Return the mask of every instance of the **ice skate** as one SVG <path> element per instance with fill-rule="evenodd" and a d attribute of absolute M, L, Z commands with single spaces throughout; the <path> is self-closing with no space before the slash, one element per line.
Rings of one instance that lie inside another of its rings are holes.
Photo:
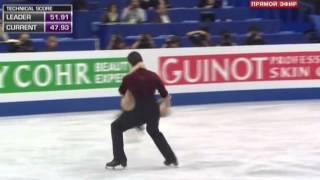
<path fill-rule="evenodd" d="M 172 165 L 177 167 L 179 165 L 177 159 L 176 158 L 173 160 L 165 160 L 164 163 L 166 166 L 171 166 Z"/>
<path fill-rule="evenodd" d="M 106 168 L 115 168 L 120 165 L 124 168 L 127 166 L 127 161 L 125 160 L 119 161 L 121 160 L 112 160 L 112 161 L 106 164 Z"/>

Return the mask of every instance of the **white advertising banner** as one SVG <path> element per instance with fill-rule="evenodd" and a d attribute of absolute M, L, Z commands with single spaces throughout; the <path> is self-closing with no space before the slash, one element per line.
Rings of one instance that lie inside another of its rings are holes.
<path fill-rule="evenodd" d="M 300 45 L 274 45 L 195 48 L 163 49 L 138 50 L 142 55 L 147 68 L 158 73 L 171 93 L 188 93 L 245 90 L 280 89 L 297 88 L 320 88 L 320 44 L 302 44 Z M 29 101 L 109 97 L 118 96 L 117 88 L 121 82 L 122 77 L 126 75 L 130 68 L 126 61 L 126 57 L 131 50 L 119 50 L 115 51 L 87 51 L 65 52 L 31 53 L 0 54 L 0 102 L 20 102 Z"/>

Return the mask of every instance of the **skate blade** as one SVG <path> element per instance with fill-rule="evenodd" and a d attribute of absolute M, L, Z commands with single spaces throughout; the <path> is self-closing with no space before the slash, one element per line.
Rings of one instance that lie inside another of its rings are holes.
<path fill-rule="evenodd" d="M 179 164 L 168 164 L 170 165 L 165 165 L 165 167 L 172 168 L 179 168 Z"/>
<path fill-rule="evenodd" d="M 126 166 L 123 166 L 119 165 L 114 167 L 106 166 L 105 167 L 106 170 L 110 170 L 119 171 L 127 169 L 126 168 Z"/>

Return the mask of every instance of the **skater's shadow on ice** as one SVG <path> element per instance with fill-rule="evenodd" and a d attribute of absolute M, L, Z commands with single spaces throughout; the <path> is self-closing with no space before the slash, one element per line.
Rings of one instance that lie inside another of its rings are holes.
<path fill-rule="evenodd" d="M 168 167 L 166 166 L 146 166 L 132 167 L 128 167 L 127 170 L 132 171 L 138 172 L 141 171 L 158 171 L 177 170 L 183 170 L 181 171 L 190 170 L 194 170 L 201 169 L 199 170 L 208 169 L 219 168 L 230 167 L 235 166 L 236 167 L 241 165 L 242 163 L 234 161 L 193 161 L 195 162 L 181 163 L 177 167 L 173 166 Z"/>
<path fill-rule="evenodd" d="M 162 171 L 171 170 L 178 169 L 182 168 L 180 166 L 176 167 L 170 166 L 172 167 L 160 166 L 147 166 L 149 167 L 143 166 L 139 166 L 141 167 L 128 167 L 128 170 L 135 172 L 139 172 L 139 171 L 143 172 L 148 171 Z"/>

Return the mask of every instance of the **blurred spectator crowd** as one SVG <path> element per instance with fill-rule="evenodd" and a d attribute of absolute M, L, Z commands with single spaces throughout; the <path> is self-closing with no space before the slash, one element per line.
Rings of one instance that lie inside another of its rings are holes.
<path fill-rule="evenodd" d="M 105 14 L 102 20 L 103 23 L 144 23 L 146 20 L 146 10 L 154 10 L 158 13 L 153 20 L 154 23 L 171 23 L 171 19 L 167 9 L 171 7 L 169 0 L 131 0 L 127 7 L 121 12 L 116 4 L 110 4 L 106 10 Z M 195 47 L 202 47 L 219 45 L 220 46 L 232 46 L 237 44 L 233 42 L 232 34 L 228 32 L 222 32 L 221 34 L 222 38 L 221 42 L 211 42 L 210 39 L 211 35 L 207 26 L 205 24 L 197 30 L 189 32 L 186 35 L 191 42 Z M 121 34 L 114 34 L 111 39 L 106 49 L 141 49 L 156 48 L 155 44 L 151 35 L 146 33 L 142 33 L 136 42 L 130 45 L 126 43 L 124 39 Z M 265 44 L 265 43 L 258 28 L 252 27 L 248 34 L 248 38 L 245 45 L 254 45 Z M 202 8 L 204 13 L 208 9 L 221 8 L 224 2 L 220 0 L 199 0 L 198 8 Z M 161 48 L 176 48 L 181 47 L 180 37 L 173 35 L 169 35 Z M 203 17 L 202 21 L 206 23 L 210 23 L 215 21 L 214 17 L 212 17 L 212 14 L 208 13 L 207 17 Z"/>
<path fill-rule="evenodd" d="M 116 4 L 109 4 L 101 20 L 102 23 L 112 24 L 125 23 L 133 24 L 144 23 L 148 17 L 146 11 L 151 10 L 155 11 L 156 15 L 151 22 L 156 23 L 172 23 L 168 9 L 173 8 L 170 4 L 170 0 L 129 0 L 127 6 L 121 10 Z M 221 42 L 212 42 L 212 40 L 208 24 L 216 21 L 214 14 L 213 14 L 205 10 L 220 8 L 226 5 L 227 0 L 199 0 L 198 8 L 203 10 L 203 14 L 201 17 L 200 21 L 203 22 L 199 29 L 186 33 L 186 36 L 191 43 L 195 47 L 222 46 L 231 46 L 238 45 L 234 41 L 232 32 L 220 32 Z M 113 34 L 109 41 L 108 45 L 104 49 L 141 49 L 156 48 L 155 44 L 151 35 L 147 33 L 143 33 L 143 28 L 141 34 L 137 40 L 129 45 L 121 34 Z M 19 38 L 15 40 L 10 39 L 8 35 L 3 32 L 1 27 L 0 34 L 0 41 L 10 44 L 9 52 L 33 52 L 37 51 L 33 46 L 32 42 L 29 34 L 25 33 L 20 34 Z M 244 45 L 262 45 L 266 43 L 259 28 L 255 27 L 251 27 L 247 33 L 247 37 Z M 161 48 L 176 48 L 181 47 L 181 42 L 180 37 L 173 34 L 168 36 Z M 54 51 L 58 50 L 59 40 L 54 36 L 47 37 L 46 51 Z M 87 9 L 87 5 L 85 0 L 73 0 L 72 2 L 74 9 L 79 11 Z M 318 0 L 303 0 L 306 1 L 315 1 L 319 4 Z"/>

